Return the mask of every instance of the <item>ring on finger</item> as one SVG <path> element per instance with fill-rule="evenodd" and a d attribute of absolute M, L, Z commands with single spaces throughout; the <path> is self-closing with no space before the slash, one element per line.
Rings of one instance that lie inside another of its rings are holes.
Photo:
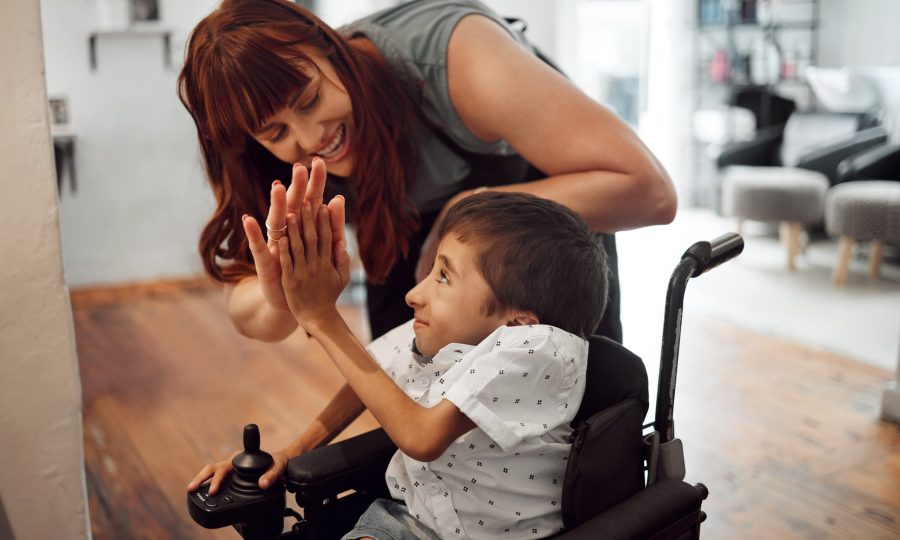
<path fill-rule="evenodd" d="M 269 240 L 277 240 L 284 236 L 287 229 L 286 223 L 282 228 L 273 228 L 266 224 L 267 234 Z M 277 233 L 277 236 L 274 234 Z"/>

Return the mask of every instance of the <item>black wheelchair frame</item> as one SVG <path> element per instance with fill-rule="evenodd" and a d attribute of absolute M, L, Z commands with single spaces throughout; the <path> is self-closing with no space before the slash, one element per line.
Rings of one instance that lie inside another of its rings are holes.
<path fill-rule="evenodd" d="M 674 434 L 674 403 L 684 296 L 688 281 L 737 256 L 743 249 L 743 238 L 731 232 L 711 241 L 699 241 L 688 248 L 673 272 L 668 285 L 654 422 L 642 424 L 648 408 L 647 376 L 642 360 L 616 342 L 595 336 L 590 339 L 586 396 L 573 423 L 572 446 L 563 489 L 562 510 L 565 530 L 555 538 L 570 540 L 586 538 L 639 539 L 699 538 L 700 524 L 707 518 L 701 507 L 709 492 L 703 484 L 686 484 L 682 441 Z M 327 539 L 340 537 L 376 497 L 390 498 L 383 474 L 397 448 L 381 429 L 317 449 L 289 461 L 283 483 L 263 491 L 256 484 L 260 475 L 271 465 L 271 456 L 259 450 L 259 435 L 254 424 L 244 431 L 245 452 L 234 458 L 235 471 L 216 496 L 208 496 L 208 483 L 187 497 L 190 514 L 196 522 L 209 529 L 232 525 L 245 540 Z M 303 515 L 285 506 L 285 490 L 294 493 Z M 292 517 L 297 521 L 284 533 L 284 517 Z"/>

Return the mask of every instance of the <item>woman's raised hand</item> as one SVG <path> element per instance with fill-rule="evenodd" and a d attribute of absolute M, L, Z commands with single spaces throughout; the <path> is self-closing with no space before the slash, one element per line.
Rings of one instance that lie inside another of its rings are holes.
<path fill-rule="evenodd" d="M 298 163 L 293 166 L 291 185 L 287 189 L 277 180 L 272 184 L 270 209 L 266 220 L 267 234 L 264 239 L 260 226 L 254 217 L 244 215 L 243 225 L 257 272 L 262 293 L 270 305 L 279 310 L 289 311 L 281 281 L 281 268 L 277 244 L 279 238 L 286 236 L 287 214 L 299 215 L 303 202 L 308 202 L 311 208 L 317 211 L 322 205 L 325 184 L 327 176 L 324 160 L 313 158 L 311 175 L 305 167 Z M 334 242 L 345 241 L 344 228 L 344 207 L 341 203 L 339 212 L 330 212 L 332 238 Z"/>

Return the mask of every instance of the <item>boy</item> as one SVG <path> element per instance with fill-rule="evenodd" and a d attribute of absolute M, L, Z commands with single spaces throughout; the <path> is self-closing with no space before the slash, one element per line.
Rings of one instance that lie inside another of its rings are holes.
<path fill-rule="evenodd" d="M 313 211 L 305 204 L 300 216 L 288 215 L 288 236 L 278 240 L 283 285 L 289 307 L 300 325 L 318 340 L 348 382 L 305 433 L 283 451 L 272 453 L 276 463 L 259 481 L 264 490 L 281 474 L 289 458 L 328 442 L 367 407 L 398 447 L 385 476 L 393 499 L 374 502 L 346 538 L 404 539 L 411 538 L 542 538 L 562 530 L 560 499 L 569 448 L 568 437 L 583 395 L 589 335 L 593 333 L 604 310 L 607 292 L 606 255 L 596 236 L 578 215 L 557 203 L 525 194 L 488 191 L 469 196 L 451 208 L 439 229 L 440 242 L 432 272 L 405 296 L 416 317 L 364 348 L 352 334 L 335 307 L 335 301 L 349 279 L 349 259 L 342 239 L 332 239 L 329 211 L 340 215 L 340 200 Z M 210 493 L 215 493 L 232 466 L 228 460 L 204 468 L 187 488 L 191 491 L 212 475 Z"/>
<path fill-rule="evenodd" d="M 346 538 L 540 538 L 562 530 L 560 503 L 571 422 L 583 397 L 588 337 L 598 324 L 605 305 L 607 286 L 605 254 L 589 227 L 575 213 L 554 202 L 523 194 L 487 192 L 468 197 L 452 208 L 441 225 L 439 250 L 431 274 L 407 294 L 407 302 L 415 311 L 415 318 L 365 348 L 355 339 L 335 308 L 335 301 L 347 281 L 347 254 L 339 242 L 333 261 L 327 206 L 319 209 L 317 227 L 311 211 L 304 207 L 300 220 L 288 219 L 288 237 L 280 240 L 283 285 L 291 310 L 300 325 L 319 341 L 345 377 L 349 385 L 399 448 L 385 475 L 394 500 L 374 503 Z"/>

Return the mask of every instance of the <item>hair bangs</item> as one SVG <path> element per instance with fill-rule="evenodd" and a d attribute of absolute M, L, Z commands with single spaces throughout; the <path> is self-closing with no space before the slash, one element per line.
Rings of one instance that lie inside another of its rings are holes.
<path fill-rule="evenodd" d="M 239 153 L 243 151 L 246 138 L 259 130 L 273 115 L 290 104 L 291 100 L 304 90 L 311 78 L 304 69 L 315 68 L 315 64 L 292 43 L 263 34 L 252 35 L 238 43 L 220 43 L 210 55 L 205 71 L 208 94 L 205 102 L 207 123 L 210 135 L 217 146 Z M 225 41 L 238 37 L 231 35 L 220 39 Z"/>

